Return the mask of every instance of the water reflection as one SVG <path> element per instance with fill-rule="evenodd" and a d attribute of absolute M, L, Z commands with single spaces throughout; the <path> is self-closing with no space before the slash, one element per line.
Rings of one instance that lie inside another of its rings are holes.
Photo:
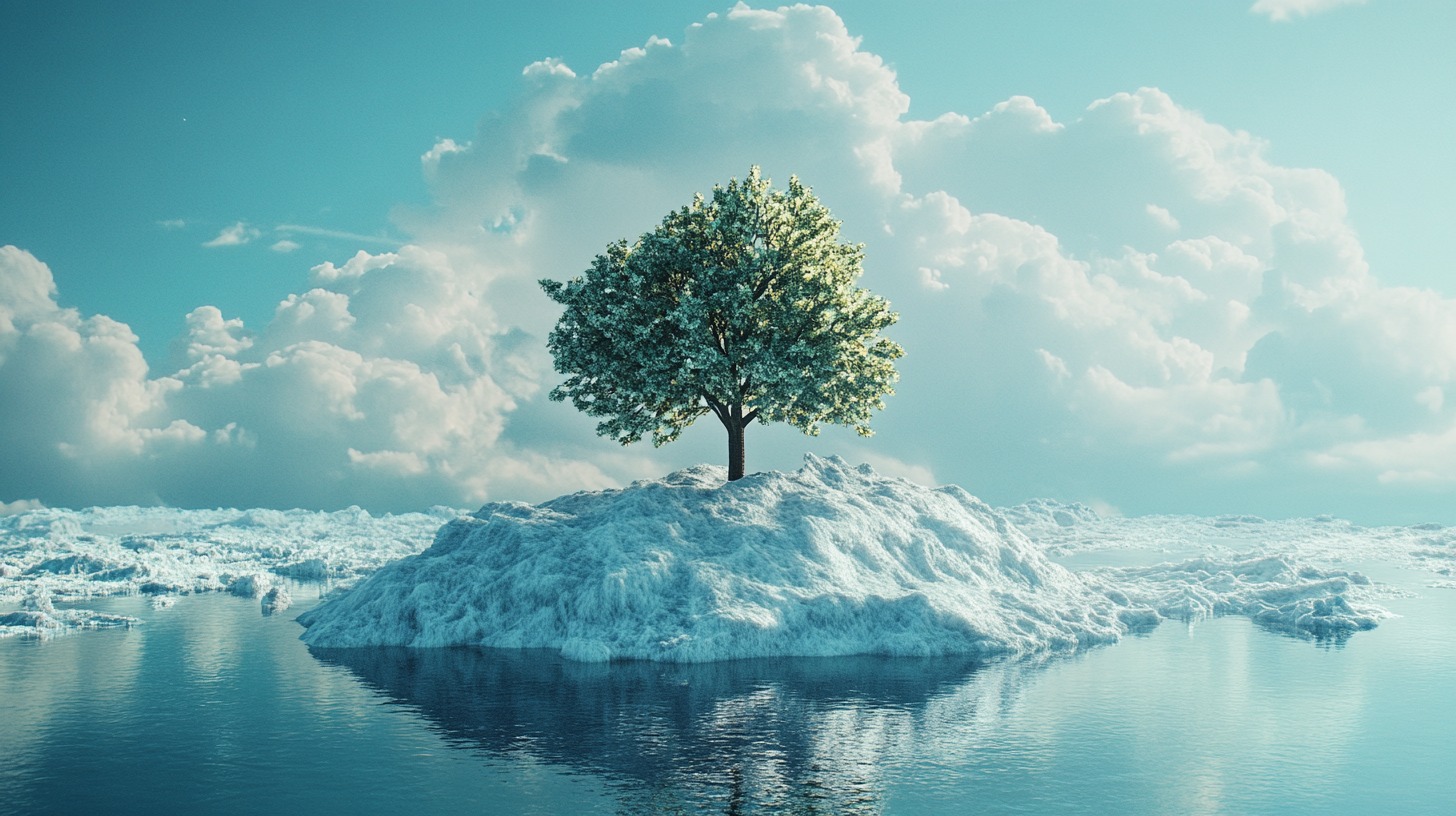
<path fill-rule="evenodd" d="M 0 720 L 0 754 L 8 768 L 29 760 L 42 753 L 48 730 L 79 699 L 84 710 L 76 716 L 95 722 L 116 722 L 127 701 L 133 697 L 141 675 L 147 633 L 142 627 L 106 631 L 104 637 L 67 636 L 48 640 L 15 641 L 6 643 L 7 650 L 0 660 L 0 691 L 4 704 Z M 32 667 L 42 653 L 66 668 L 37 678 Z M 0 813 L 7 811 L 0 796 Z"/>
<path fill-rule="evenodd" d="M 964 690 L 972 676 L 987 670 L 969 658 L 909 660 L 871 657 L 734 661 L 690 666 L 649 663 L 582 664 L 540 651 L 381 648 L 310 650 L 322 662 L 346 667 L 393 702 L 413 708 L 459 746 L 499 756 L 530 757 L 602 777 L 620 791 L 627 812 L 812 813 L 881 813 L 889 764 L 911 753 L 930 700 Z"/>

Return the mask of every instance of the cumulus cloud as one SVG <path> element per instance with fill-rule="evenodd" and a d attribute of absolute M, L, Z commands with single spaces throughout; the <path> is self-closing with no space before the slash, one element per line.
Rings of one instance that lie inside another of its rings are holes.
<path fill-rule="evenodd" d="M 1181 228 L 1181 225 L 1175 217 L 1167 209 L 1154 204 L 1148 204 L 1145 209 L 1148 214 L 1155 222 L 1169 230 L 1176 232 Z"/>
<path fill-rule="evenodd" d="M 516 493 L 552 493 L 560 486 L 603 486 L 608 480 L 592 466 L 512 450 L 499 442 L 505 415 L 536 390 L 537 349 L 517 342 L 443 255 L 409 245 L 375 257 L 362 251 L 341 266 L 325 263 L 315 268 L 315 287 L 281 302 L 268 325 L 255 332 L 209 305 L 190 312 L 179 346 L 182 369 L 153 379 L 128 327 L 103 316 L 88 317 L 58 306 L 49 268 L 15 247 L 0 248 L 0 447 L 8 453 L 0 490 L 12 497 L 31 489 L 53 504 L 148 502 L 211 504 L 340 506 L 356 503 L 389 509 L 481 501 L 505 483 Z"/>
<path fill-rule="evenodd" d="M 1310 16 L 1343 6 L 1356 5 L 1363 5 L 1366 0 L 1257 0 L 1250 8 L 1251 13 L 1262 14 L 1277 22 L 1289 21 L 1296 18 Z"/>
<path fill-rule="evenodd" d="M 1364 462 L 1313 489 L 1329 495 L 1393 480 L 1391 473 L 1426 473 L 1430 468 L 1379 466 L 1372 450 L 1420 450 L 1420 446 L 1372 440 L 1396 429 L 1436 428 L 1451 420 L 1443 396 L 1451 377 L 1456 304 L 1434 293 L 1381 285 L 1371 274 L 1349 223 L 1340 186 L 1327 173 L 1274 166 L 1262 141 L 1206 121 L 1154 89 L 1101 99 L 1055 135 L 1034 123 L 982 138 L 967 120 L 946 119 L 920 127 L 896 163 L 907 185 L 944 185 L 981 209 L 1007 215 L 977 214 L 946 190 L 906 197 L 895 235 L 914 238 L 904 266 L 931 252 L 953 310 L 941 306 L 941 321 L 962 313 L 961 343 L 929 343 L 927 365 L 968 371 L 972 403 L 1014 405 L 1039 424 L 1040 446 L 951 443 L 968 457 L 1035 456 L 1040 467 L 1063 472 L 1069 464 L 1104 484 L 1135 480 L 1145 496 L 1167 491 L 1165 501 L 1187 501 L 1190 490 L 1255 496 L 1258 484 L 1309 511 L 1320 499 L 1300 496 L 1310 462 Z M 1101 146 L 1098 166 L 1073 173 L 1097 181 L 1082 191 L 1051 174 L 1009 179 L 1006 165 L 1073 169 L 1093 139 Z M 942 400 L 917 399 L 913 412 L 942 423 L 954 421 Z M 1035 344 L 1041 362 L 1009 362 Z M 1440 462 L 1440 446 L 1430 445 L 1428 466 Z"/>
<path fill-rule="evenodd" d="M 755 428 L 749 439 L 751 465 L 788 468 L 805 448 L 846 454 L 919 479 L 956 481 L 996 502 L 1042 495 L 1109 502 L 1128 511 L 1354 512 L 1350 499 L 1445 477 L 1456 412 L 1447 396 L 1456 377 L 1456 303 L 1430 292 L 1385 285 L 1371 273 L 1347 216 L 1343 189 L 1327 172 L 1276 165 L 1261 138 L 1214 123 L 1153 87 L 1114 94 L 1061 122 L 1027 96 L 1011 96 L 985 110 L 915 120 L 894 72 L 823 6 L 760 10 L 739 6 L 668 39 L 655 38 L 592 70 L 548 59 L 525 67 L 513 105 L 468 136 L 442 139 L 420 157 L 434 202 L 396 215 L 412 241 L 321 263 L 263 326 L 252 328 L 210 306 L 188 314 L 173 373 L 151 379 L 124 325 L 60 309 L 45 265 L 13 248 L 0 269 L 0 378 L 28 384 L 48 371 L 85 409 L 50 424 L 31 449 L 34 468 L 63 448 L 79 473 L 88 444 L 148 476 L 137 481 L 172 503 L 424 504 L 553 493 L 646 475 L 723 454 L 716 428 L 692 433 L 665 449 L 618 448 L 593 437 L 590 420 L 542 397 L 553 378 L 543 341 L 557 314 L 534 280 L 579 274 L 610 240 L 638 235 L 693 195 L 758 163 L 780 184 L 797 172 L 843 221 L 845 238 L 866 243 L 866 286 L 890 297 L 902 318 L 892 334 L 907 348 L 900 385 L 869 443 L 830 433 L 812 442 L 782 429 Z M 4 486 L 10 497 L 66 502 L 18 477 Z M 324 230 L 284 224 L 280 233 L 325 234 Z M 231 499 L 196 473 L 226 482 Z"/>
<path fill-rule="evenodd" d="M 128 327 L 102 315 L 86 317 L 56 304 L 54 280 L 48 267 L 21 249 L 0 246 L 0 396 L 0 448 L 6 452 L 7 465 L 1 477 L 8 500 L 34 494 L 52 504 L 73 501 L 76 496 L 95 495 L 103 503 L 119 496 L 107 483 L 112 474 L 99 472 L 89 465 L 98 458 L 116 461 L 133 459 L 195 439 L 202 431 L 186 422 L 165 416 L 165 397 L 180 385 L 173 378 L 147 379 L 147 366 Z"/>
<path fill-rule="evenodd" d="M 860 45 L 827 8 L 739 9 L 689 28 L 677 44 L 655 39 L 590 72 L 547 61 L 526 70 L 525 90 L 511 116 L 487 122 L 472 140 L 443 142 L 423 158 L 440 209 L 418 215 L 420 232 L 499 261 L 494 273 L 509 281 L 513 264 L 574 275 L 607 240 L 638 233 L 694 191 L 760 162 L 770 175 L 801 174 L 844 221 L 847 236 L 867 243 L 869 286 L 890 295 L 903 317 L 896 335 L 909 351 L 898 396 L 878 424 L 885 448 L 959 482 L 1002 485 L 1007 499 L 1039 493 L 1106 498 L 1131 509 L 1171 501 L 1226 505 L 1313 474 L 1309 462 L 1332 446 L 1415 422 L 1427 427 L 1446 418 L 1444 352 L 1450 302 L 1435 294 L 1384 287 L 1372 276 L 1348 219 L 1343 189 L 1324 171 L 1275 165 L 1263 139 L 1207 120 L 1154 87 L 1093 100 L 1079 117 L 1061 123 L 1027 96 L 1013 96 L 985 111 L 914 120 L 892 69 Z M 734 121 L 733 131 L 704 140 L 689 131 L 711 121 Z M 612 200 L 612 209 L 583 223 L 577 203 Z M 1353 492 L 1374 473 L 1355 469 L 1339 489 Z M 1408 313 L 1421 317 L 1400 327 L 1386 325 Z"/>
<path fill-rule="evenodd" d="M 245 222 L 239 221 L 222 229 L 216 237 L 201 245 L 208 248 L 245 245 L 261 235 L 258 229 L 248 226 Z"/>

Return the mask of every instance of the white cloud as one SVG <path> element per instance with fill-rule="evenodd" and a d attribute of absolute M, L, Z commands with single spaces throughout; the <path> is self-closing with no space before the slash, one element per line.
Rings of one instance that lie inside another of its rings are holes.
<path fill-rule="evenodd" d="M 1317 467 L 1338 471 L 1352 471 L 1374 475 L 1374 480 L 1383 485 L 1448 486 L 1456 483 L 1456 422 L 1442 429 L 1381 438 L 1342 442 L 1311 456 Z"/>
<path fill-rule="evenodd" d="M 1175 232 L 1180 229 L 1180 224 L 1176 218 L 1165 208 L 1150 203 L 1146 205 L 1145 209 L 1149 216 L 1154 222 L 1167 229 Z"/>
<path fill-rule="evenodd" d="M 522 75 L 526 77 L 532 77 L 553 76 L 568 79 L 576 79 L 576 73 L 558 59 L 554 58 L 548 58 L 528 64 L 522 71 Z M 451 141 L 447 139 L 442 144 L 447 143 L 453 145 Z"/>
<path fill-rule="evenodd" d="M 393 253 L 382 253 L 373 255 L 361 250 L 352 257 L 341 267 L 327 261 L 315 266 L 310 270 L 313 280 L 325 283 L 330 283 L 343 279 L 358 279 L 370 271 L 386 267 L 397 261 L 399 256 Z"/>
<path fill-rule="evenodd" d="M 521 457 L 500 440 L 507 416 L 539 389 L 535 379 L 520 372 L 539 372 L 539 362 L 524 363 L 518 350 L 469 275 L 456 270 L 445 255 L 408 244 L 392 254 L 358 253 L 341 266 L 326 263 L 314 268 L 315 288 L 282 300 L 268 326 L 248 337 L 240 323 L 205 310 L 189 323 L 191 366 L 177 375 L 184 387 L 172 400 L 178 411 L 205 429 L 232 428 L 254 442 L 250 447 L 216 450 L 212 455 L 253 470 L 281 463 L 268 492 L 276 495 L 321 494 L 391 506 L 478 502 L 501 490 L 538 495 L 549 489 L 539 474 L 503 484 L 500 475 Z M 607 479 L 587 464 L 558 462 L 552 464 L 563 484 L 579 487 L 606 485 Z"/>
<path fill-rule="evenodd" d="M 918 271 L 921 285 L 930 290 L 943 290 L 950 287 L 943 281 L 941 270 L 927 267 L 920 267 Z"/>
<path fill-rule="evenodd" d="M 941 484 L 932 469 L 923 465 L 907 462 L 879 451 L 870 450 L 861 452 L 859 457 L 882 475 L 906 479 L 921 485 L 934 486 Z"/>
<path fill-rule="evenodd" d="M 29 494 L 53 504 L 73 502 L 78 495 L 90 495 L 100 503 L 119 494 L 90 466 L 95 460 L 122 461 L 164 450 L 191 437 L 196 429 L 164 415 L 166 397 L 181 385 L 171 378 L 147 379 L 147 367 L 129 327 L 103 316 L 83 317 L 74 310 L 56 306 L 54 283 L 49 268 L 21 249 L 0 246 L 0 448 L 5 451 L 7 464 L 0 476 L 0 493 L 8 500 Z M 139 499 L 149 496 L 146 485 L 139 487 Z"/>
<path fill-rule="evenodd" d="M 57 305 L 49 268 L 14 246 L 0 249 L 0 443 L 8 465 L 0 478 L 0 495 L 11 501 L 34 489 L 50 503 L 148 503 L 342 506 L 357 503 L 388 509 L 477 502 L 507 486 L 513 493 L 543 495 L 565 487 L 598 487 L 610 483 L 594 466 L 516 451 L 500 439 L 506 415 L 536 391 L 534 350 L 518 348 L 499 326 L 490 308 L 438 253 L 410 246 L 381 257 L 359 254 L 341 267 L 350 272 L 283 300 L 270 324 L 257 333 L 208 305 L 192 311 L 177 347 L 185 367 L 170 376 L 152 378 L 128 327 L 102 316 L 86 318 Z"/>
<path fill-rule="evenodd" d="M 1456 303 L 1436 294 L 1381 285 L 1371 275 L 1345 215 L 1343 194 L 1335 180 L 1318 170 L 1293 170 L 1270 164 L 1258 139 L 1211 124 L 1151 88 L 1095 102 L 1084 116 L 1049 138 L 1045 126 L 998 124 L 998 136 L 987 136 L 952 118 L 921 125 L 895 159 L 907 187 L 945 185 L 945 190 L 909 197 L 893 235 L 914 238 L 896 265 L 936 261 L 954 307 L 941 310 L 945 321 L 961 320 L 963 343 L 998 350 L 994 358 L 968 351 L 945 338 L 924 345 L 942 366 L 976 372 L 971 381 L 993 383 L 970 399 L 920 398 L 929 405 L 1003 404 L 1036 421 L 1043 450 L 1027 442 L 962 445 L 968 458 L 1009 447 L 1055 471 L 1066 453 L 1100 478 L 1123 479 L 1133 470 L 1148 494 L 1160 490 L 1150 474 L 1160 472 L 1183 493 L 1195 487 L 1167 470 L 1198 467 L 1208 474 L 1236 474 L 1252 497 L 1262 482 L 1292 497 L 1306 453 L 1399 428 L 1425 427 L 1449 417 L 1442 395 L 1452 376 Z M 1097 160 L 1111 169 L 1099 186 L 1066 185 L 1053 174 L 1009 178 L 1004 167 L 1074 167 L 1093 139 L 1102 147 Z M 1379 467 L 1365 446 L 1364 466 L 1346 469 L 1341 485 L 1392 483 L 1391 473 L 1429 473 L 1441 459 L 1435 446 L 1425 467 Z M 1046 375 L 1036 378 L 1030 360 L 1018 371 L 1006 359 L 1035 343 Z M 939 414 L 919 409 L 922 425 L 955 422 L 954 409 Z M 1171 242 L 1148 222 L 1189 237 Z M 977 209 L 1016 215 L 1020 220 L 973 213 Z"/>
<path fill-rule="evenodd" d="M 1434 414 L 1440 414 L 1445 403 L 1445 394 L 1444 389 L 1438 386 L 1430 386 L 1417 392 L 1414 397 L 1415 401 L 1426 408 Z"/>
<path fill-rule="evenodd" d="M 194 362 L 214 356 L 234 357 L 251 347 L 253 340 L 244 329 L 242 321 L 238 319 L 224 319 L 220 310 L 212 306 L 202 306 L 188 314 L 185 321 L 187 329 L 184 355 L 189 362 Z"/>
<path fill-rule="evenodd" d="M 1251 13 L 1262 14 L 1277 22 L 1289 21 L 1296 18 L 1310 16 L 1343 6 L 1363 5 L 1366 0 L 1256 0 L 1250 8 Z"/>
<path fill-rule="evenodd" d="M 396 239 L 375 235 L 368 235 L 307 225 L 287 223 L 276 226 L 275 230 L 280 233 L 309 235 L 333 239 L 354 244 L 365 244 L 377 246 L 398 246 L 402 241 Z M 294 243 L 290 240 L 284 239 L 286 243 Z"/>
<path fill-rule="evenodd" d="M 168 219 L 155 222 L 160 227 L 167 230 L 179 230 L 187 227 L 187 222 L 183 219 Z"/>
<path fill-rule="evenodd" d="M 440 140 L 428 151 L 420 157 L 421 163 L 427 167 L 437 164 L 444 155 L 463 152 L 469 148 L 469 144 L 460 144 L 449 138 L 445 138 Z"/>
<path fill-rule="evenodd" d="M 20 332 L 17 323 L 30 323 L 55 312 L 56 285 L 49 268 L 27 252 L 12 245 L 0 246 L 0 337 L 13 338 Z M 0 355 L 6 347 L 0 344 Z"/>
<path fill-rule="evenodd" d="M 210 248 L 245 245 L 261 235 L 258 229 L 249 226 L 244 222 L 240 221 L 222 229 L 216 237 L 202 244 L 202 246 Z"/>
<path fill-rule="evenodd" d="M 1273 445 L 1283 419 L 1273 385 L 1238 381 L 1248 344 L 1258 337 L 1247 301 L 1259 296 L 1266 262 L 1241 247 L 1265 250 L 1274 244 L 1271 219 L 1289 209 L 1263 176 L 1284 172 L 1263 162 L 1261 142 L 1204 122 L 1152 88 L 1095 102 L 1082 123 L 1059 124 L 1029 98 L 1015 97 L 976 117 L 949 115 L 931 122 L 903 122 L 908 101 L 881 60 L 865 53 L 827 10 L 797 8 L 729 15 L 689 31 L 682 46 L 645 48 L 582 79 L 540 90 L 511 132 L 481 131 L 466 149 L 450 150 L 433 170 L 451 240 L 491 247 L 497 259 L 504 242 L 479 229 L 508 203 L 526 214 L 527 229 L 513 231 L 508 253 L 538 261 L 523 267 L 572 273 L 610 238 L 636 233 L 695 190 L 759 160 L 778 173 L 800 172 L 869 247 L 872 266 L 913 270 L 914 290 L 892 276 L 867 281 L 892 295 L 904 315 L 902 337 L 928 367 L 946 371 L 975 370 L 963 354 L 968 344 L 1028 362 L 1015 377 L 1041 379 L 1037 389 L 1012 399 L 990 397 L 1013 389 L 992 375 L 914 377 L 911 369 L 883 425 L 892 431 L 906 398 L 919 399 L 919 429 L 1005 420 L 1032 397 L 1067 431 L 1137 432 L 1136 446 L 1158 462 L 1245 456 Z M 1063 182 L 1087 143 L 1110 140 L 1124 151 L 1118 161 L 1143 161 L 1148 184 L 1109 209 L 1105 186 L 1066 191 Z M 621 132 L 620 123 L 722 119 L 727 108 L 738 123 L 728 145 Z M 574 202 L 617 199 L 613 187 L 642 189 L 651 204 L 601 216 L 609 226 L 581 239 Z M 1110 258 L 1085 243 L 1077 253 L 1058 238 L 1104 231 L 1086 223 L 1088 211 L 1103 219 L 1107 236 L 1153 242 L 1145 252 L 1127 252 L 1119 239 Z M 1037 202 L 1067 199 L 1050 232 L 1033 209 L 1000 194 L 1029 189 Z M 803 142 L 782 138 L 782 108 L 814 121 Z M 1167 245 L 1172 207 L 1189 213 L 1183 234 L 1207 235 Z M 539 179 L 529 155 L 538 144 L 551 145 L 554 170 Z M 718 176 L 699 181 L 696 167 L 721 165 L 723 152 L 742 156 Z M 982 393 L 974 401 L 998 416 L 964 416 L 965 396 Z M 1008 168 L 1049 170 L 1038 177 L 1001 179 Z M 733 89 L 698 93 L 699 86 L 734 76 Z M 957 314 L 943 314 L 933 295 L 955 296 Z M 1138 421 L 1165 422 L 1183 410 L 1190 414 L 1154 433 Z M 1057 376 L 1049 379 L 1042 358 L 1060 361 Z M 516 158 L 500 155 L 500 145 L 518 145 Z M 973 210 L 962 197 L 970 191 L 983 199 Z M 1252 444 L 1238 438 L 1252 428 L 1259 432 Z M 951 441 L 944 449 L 965 451 L 964 441 Z M 1213 432 L 1214 442 L 1188 438 Z M 644 109 L 672 114 L 634 115 Z"/>
<path fill-rule="evenodd" d="M 0 502 L 0 515 L 12 515 L 35 510 L 44 509 L 45 505 L 37 500 L 29 499 L 22 499 L 9 502 Z"/>
<path fill-rule="evenodd" d="M 270 249 L 276 252 L 285 254 L 295 251 L 302 246 L 298 243 L 289 239 L 281 239 L 271 245 Z"/>

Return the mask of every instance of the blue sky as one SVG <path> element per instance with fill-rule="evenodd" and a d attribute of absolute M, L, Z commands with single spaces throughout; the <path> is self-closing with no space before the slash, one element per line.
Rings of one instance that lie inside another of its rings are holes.
<path fill-rule="evenodd" d="M 499 4 L 6 4 L 0 58 L 0 246 L 0 416 L 7 420 L 0 502 L 412 507 L 546 496 L 614 484 L 722 456 L 721 429 L 703 425 L 669 448 L 620 448 L 591 436 L 591 422 L 542 399 L 554 380 L 541 340 L 554 315 L 530 281 L 579 273 L 608 240 L 644 232 L 668 209 L 757 161 L 775 179 L 799 173 L 867 246 L 866 283 L 900 307 L 905 378 L 869 442 L 833 431 L 815 440 L 770 427 L 749 431 L 749 468 L 791 468 L 804 451 L 839 454 L 925 481 L 956 482 L 995 503 L 1044 495 L 1133 512 L 1332 513 L 1379 521 L 1454 520 L 1456 316 L 1444 236 L 1456 204 L 1456 58 L 1444 40 L 1456 27 L 1456 7 L 1444 2 L 1265 0 L 1197 3 L 834 3 L 832 11 L 682 2 Z"/>

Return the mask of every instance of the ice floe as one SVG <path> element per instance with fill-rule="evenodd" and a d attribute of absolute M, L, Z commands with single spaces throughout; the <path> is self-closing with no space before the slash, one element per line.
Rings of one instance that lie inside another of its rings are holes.
<path fill-rule="evenodd" d="M 1267 628 L 1319 638 L 1332 638 L 1375 627 L 1389 613 L 1370 603 L 1348 600 L 1352 589 L 1370 586 L 1371 581 L 1360 573 L 1321 568 L 1300 563 L 1285 556 L 1254 556 L 1225 559 L 1207 557 L 1143 567 L 1105 568 L 1082 575 L 1090 584 L 1100 586 L 1115 600 L 1154 608 L 1160 616 L 1188 621 L 1221 615 L 1242 615 Z"/>
<path fill-rule="evenodd" d="M 442 507 L 426 513 L 375 516 L 357 508 L 334 512 L 255 510 L 181 510 L 165 508 L 111 507 L 74 510 L 42 508 L 0 517 L 0 635 L 50 636 L 74 628 L 120 625 L 103 615 L 80 609 L 55 609 L 54 602 L 83 602 L 90 597 L 141 593 L 154 596 L 153 608 L 167 608 L 180 594 L 224 590 L 250 598 L 261 598 L 277 612 L 287 607 L 285 580 L 310 581 L 345 587 L 385 564 L 426 548 L 440 524 L 459 513 Z M 266 600 L 273 589 L 283 593 Z"/>
<path fill-rule="evenodd" d="M 47 637 L 73 629 L 127 627 L 139 622 L 136 618 L 81 609 L 55 609 L 49 592 L 43 588 L 25 599 L 20 609 L 0 613 L 0 637 L 19 635 Z"/>

